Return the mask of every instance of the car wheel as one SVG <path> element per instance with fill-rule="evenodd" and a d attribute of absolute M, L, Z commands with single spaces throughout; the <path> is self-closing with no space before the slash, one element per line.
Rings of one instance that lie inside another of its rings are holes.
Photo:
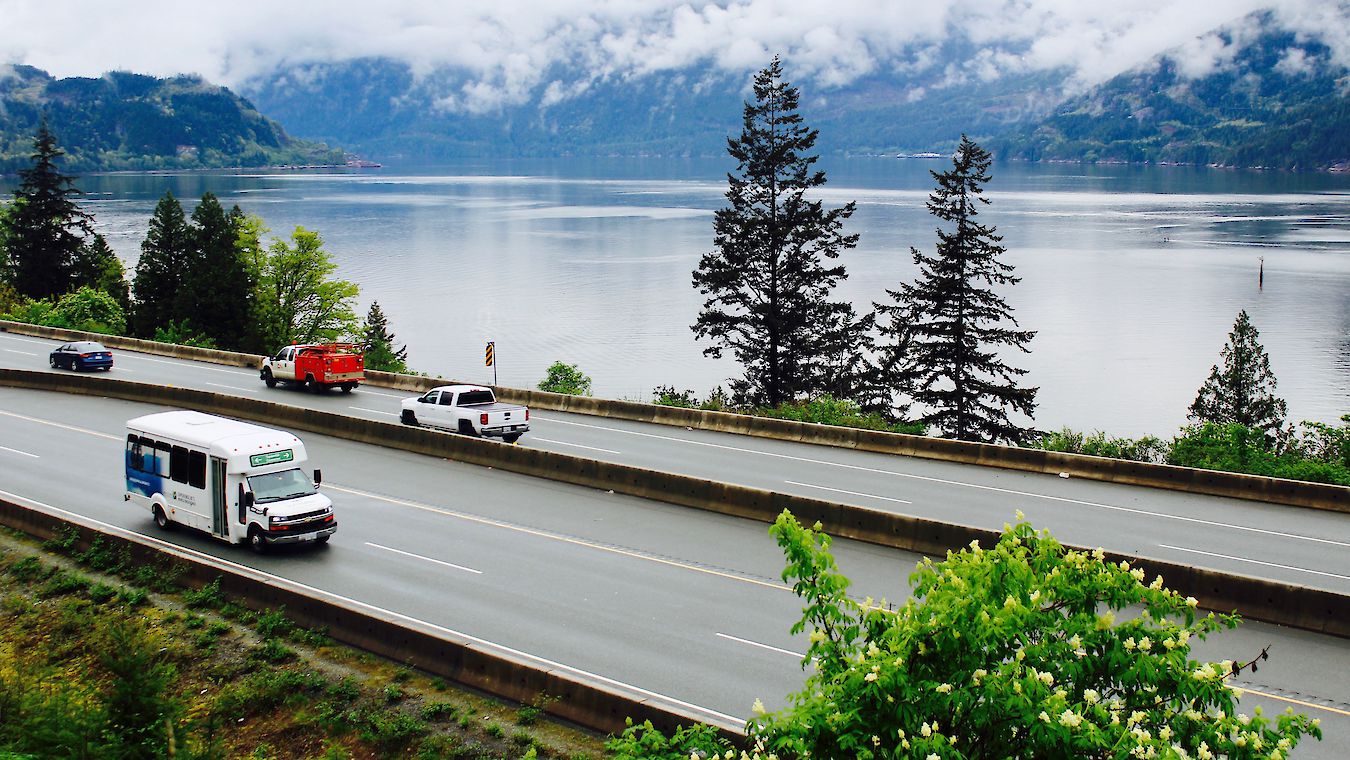
<path fill-rule="evenodd" d="M 420 426 L 413 411 L 405 409 L 406 410 L 402 410 L 400 420 L 402 424 L 415 427 Z"/>
<path fill-rule="evenodd" d="M 258 555 L 266 554 L 268 549 L 266 541 L 261 530 L 256 525 L 250 527 L 248 536 L 251 549 Z"/>
<path fill-rule="evenodd" d="M 156 525 L 160 530 L 165 531 L 172 530 L 172 524 L 163 508 L 157 504 L 153 510 L 153 518 Z"/>
<path fill-rule="evenodd" d="M 325 535 L 317 538 L 316 540 L 318 544 L 322 545 L 326 545 L 329 541 L 331 537 L 330 535 Z"/>
<path fill-rule="evenodd" d="M 49 357 L 50 367 L 54 369 L 58 367 L 58 363 L 56 357 L 53 355 Z"/>

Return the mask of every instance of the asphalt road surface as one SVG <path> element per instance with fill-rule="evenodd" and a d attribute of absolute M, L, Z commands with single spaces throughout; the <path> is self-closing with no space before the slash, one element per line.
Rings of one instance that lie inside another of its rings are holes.
<path fill-rule="evenodd" d="M 800 654 L 806 645 L 787 631 L 800 615 L 800 603 L 779 580 L 783 559 L 760 523 L 311 434 L 302 435 L 338 513 L 340 529 L 327 548 L 302 548 L 263 557 L 186 530 L 160 535 L 146 514 L 122 501 L 124 420 L 161 408 L 92 397 L 0 388 L 0 490 L 187 547 L 685 703 L 710 719 L 743 720 L 756 697 L 775 708 L 801 683 Z M 1197 658 L 1247 659 L 1269 643 L 1272 659 L 1245 683 L 1244 711 L 1259 703 L 1268 713 L 1291 706 L 1321 718 L 1328 740 L 1304 745 L 1298 757 L 1335 758 L 1350 756 L 1350 649 L 1345 640 L 1251 622 L 1198 645 Z M 920 558 L 914 554 L 841 539 L 834 547 L 842 571 L 854 580 L 853 594 L 902 602 L 907 596 L 905 578 Z M 364 396 L 316 400 L 358 404 Z"/>
<path fill-rule="evenodd" d="M 535 411 L 531 416 L 532 430 L 518 444 L 569 454 L 996 530 L 1021 509 L 1037 528 L 1049 528 L 1060 541 L 1350 594 L 1350 515 L 1287 506 L 865 452 L 557 412 Z M 266 389 L 255 370 L 116 351 L 117 365 L 108 376 L 143 382 L 157 382 L 249 397 L 390 422 L 398 421 L 399 402 L 413 394 L 366 386 L 350 394 L 331 392 L 317 395 L 289 388 Z M 0 366 L 44 370 L 53 341 L 0 332 Z"/>

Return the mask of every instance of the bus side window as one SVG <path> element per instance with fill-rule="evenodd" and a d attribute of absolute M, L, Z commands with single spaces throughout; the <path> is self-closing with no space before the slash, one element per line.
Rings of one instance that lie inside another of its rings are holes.
<path fill-rule="evenodd" d="M 145 468 L 143 461 L 143 452 L 141 440 L 136 436 L 132 435 L 128 435 L 127 440 L 127 449 L 128 453 L 127 466 L 137 470 L 144 470 Z"/>
<path fill-rule="evenodd" d="M 205 453 L 196 451 L 190 451 L 189 485 L 196 488 L 206 488 L 206 482 L 207 478 L 206 473 L 207 458 Z"/>
<path fill-rule="evenodd" d="M 170 478 L 171 449 L 170 445 L 162 442 L 154 442 L 155 456 L 155 472 L 162 478 Z"/>
<path fill-rule="evenodd" d="M 187 449 L 179 446 L 173 446 L 171 452 L 171 462 L 170 467 L 172 480 L 177 482 L 184 483 L 188 483 L 189 458 Z"/>

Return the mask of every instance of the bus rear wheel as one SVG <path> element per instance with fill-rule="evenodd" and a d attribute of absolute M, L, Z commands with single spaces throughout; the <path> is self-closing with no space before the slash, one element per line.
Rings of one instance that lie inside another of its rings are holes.
<path fill-rule="evenodd" d="M 168 531 L 172 529 L 172 524 L 162 506 L 156 505 L 153 510 L 153 518 L 156 525 L 161 531 Z"/>

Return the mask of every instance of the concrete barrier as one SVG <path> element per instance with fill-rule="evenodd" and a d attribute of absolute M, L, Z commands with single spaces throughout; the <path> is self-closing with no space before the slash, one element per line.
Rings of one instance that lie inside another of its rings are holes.
<path fill-rule="evenodd" d="M 76 532 L 75 550 L 87 550 L 96 538 L 120 553 L 124 549 L 135 563 L 179 568 L 179 582 L 194 589 L 218 580 L 223 593 L 257 611 L 284 607 L 287 617 L 304 627 L 324 629 L 333 639 L 500 698 L 528 704 L 546 695 L 549 699 L 540 703 L 547 713 L 608 735 L 623 731 L 627 717 L 639 722 L 647 719 L 667 731 L 699 721 L 715 725 L 730 739 L 744 738 L 739 725 L 726 725 L 643 691 L 618 686 L 553 663 L 455 634 L 451 631 L 197 553 L 167 545 L 109 526 L 50 513 L 36 504 L 0 497 L 0 524 L 44 540 Z"/>
<path fill-rule="evenodd" d="M 0 385 L 104 396 L 154 404 L 178 406 L 432 456 L 744 518 L 770 523 L 786 508 L 805 524 L 820 522 L 823 530 L 831 535 L 937 556 L 965 547 L 972 539 L 991 546 L 1000 535 L 995 531 L 869 509 L 518 446 L 224 394 L 116 380 L 105 377 L 0 369 Z M 1350 636 L 1350 596 L 1244 576 L 1209 572 L 1158 560 L 1122 555 L 1118 558 L 1155 567 L 1176 591 L 1196 597 L 1209 609 L 1240 612 L 1248 618 L 1299 627 L 1340 636 Z"/>
<path fill-rule="evenodd" d="M 634 402 L 581 397 L 526 389 L 498 387 L 496 393 L 503 402 L 523 404 L 537 410 L 560 411 L 866 451 L 1048 474 L 1065 474 L 1071 477 L 1350 513 L 1350 487 L 1136 462 L 1083 455 L 864 430 Z M 38 326 L 24 323 L 0 321 L 0 330 L 61 340 L 98 340 L 112 347 L 236 366 L 259 367 L 260 356 Z M 367 384 L 416 393 L 457 381 L 367 370 Z"/>

